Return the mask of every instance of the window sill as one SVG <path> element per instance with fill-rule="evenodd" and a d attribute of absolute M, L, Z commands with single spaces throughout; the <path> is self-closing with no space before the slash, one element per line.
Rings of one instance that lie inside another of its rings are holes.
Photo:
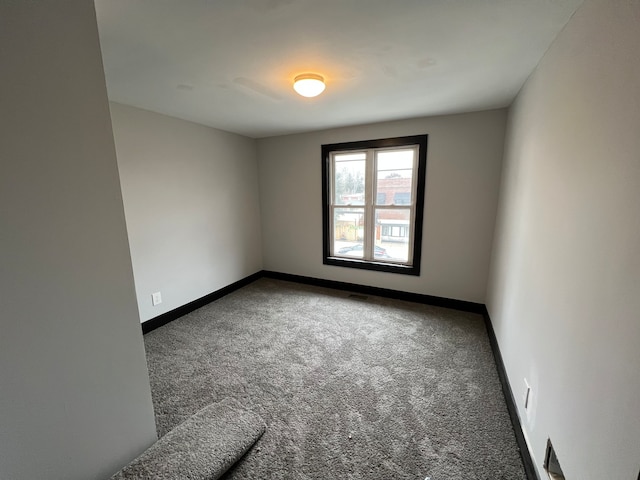
<path fill-rule="evenodd" d="M 326 257 L 322 260 L 325 265 L 329 265 L 377 271 L 391 273 L 419 276 L 420 272 L 419 266 L 412 266 L 380 262 L 370 261 L 355 259 L 349 259 L 341 257 Z"/>

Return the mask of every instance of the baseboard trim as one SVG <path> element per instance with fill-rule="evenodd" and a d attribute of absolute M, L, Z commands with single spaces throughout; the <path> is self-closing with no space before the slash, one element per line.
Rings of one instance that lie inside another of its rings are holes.
<path fill-rule="evenodd" d="M 482 314 L 487 310 L 483 304 L 441 297 L 407 292 L 396 290 L 350 283 L 329 280 L 270 271 L 263 271 L 263 276 L 269 278 L 288 281 L 322 287 L 350 291 L 358 293 L 372 295 L 403 300 L 475 313 Z"/>
<path fill-rule="evenodd" d="M 490 343 L 507 407 L 510 417 L 526 475 L 528 480 L 540 480 L 525 439 L 519 415 L 517 409 L 514 394 L 507 376 L 506 370 L 488 311 L 484 308 L 483 316 Z"/>
<path fill-rule="evenodd" d="M 263 276 L 263 272 L 259 271 L 242 279 L 213 292 L 158 316 L 148 320 L 142 323 L 142 330 L 143 334 L 148 333 L 181 317 L 216 300 L 253 282 Z"/>

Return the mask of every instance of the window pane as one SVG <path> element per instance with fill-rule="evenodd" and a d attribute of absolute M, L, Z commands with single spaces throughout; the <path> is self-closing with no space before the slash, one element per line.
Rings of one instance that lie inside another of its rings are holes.
<path fill-rule="evenodd" d="M 411 196 L 413 169 L 413 164 L 414 150 L 394 150 L 377 152 L 376 191 L 376 205 L 408 205 L 412 203 Z"/>
<path fill-rule="evenodd" d="M 411 196 L 410 192 L 395 192 L 394 195 L 394 202 L 392 202 L 396 205 L 409 205 L 411 202 Z"/>
<path fill-rule="evenodd" d="M 378 208 L 375 212 L 376 221 L 375 234 L 375 247 L 374 258 L 390 260 L 401 262 L 407 262 L 409 258 L 410 218 L 410 209 L 390 209 Z"/>
<path fill-rule="evenodd" d="M 365 181 L 366 155 L 362 153 L 354 154 L 339 154 L 334 157 L 334 204 L 339 205 L 364 205 L 365 201 Z"/>
<path fill-rule="evenodd" d="M 334 255 L 359 258 L 363 258 L 364 253 L 363 249 L 364 229 L 364 209 L 360 208 L 336 208 L 334 211 L 334 242 L 333 249 Z"/>
<path fill-rule="evenodd" d="M 356 152 L 354 153 L 346 153 L 336 154 L 335 157 L 336 161 L 346 161 L 361 160 L 365 160 L 366 158 L 366 153 L 364 152 Z"/>
<path fill-rule="evenodd" d="M 411 169 L 413 166 L 414 149 L 400 149 L 398 150 L 386 150 L 377 152 L 378 170 Z"/>

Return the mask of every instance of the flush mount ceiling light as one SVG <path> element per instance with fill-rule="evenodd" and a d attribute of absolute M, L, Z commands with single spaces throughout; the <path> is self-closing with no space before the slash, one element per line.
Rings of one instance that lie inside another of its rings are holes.
<path fill-rule="evenodd" d="M 316 74 L 305 73 L 307 74 L 302 74 L 295 77 L 293 87 L 297 93 L 305 97 L 314 97 L 322 93 L 325 89 L 324 77 Z"/>

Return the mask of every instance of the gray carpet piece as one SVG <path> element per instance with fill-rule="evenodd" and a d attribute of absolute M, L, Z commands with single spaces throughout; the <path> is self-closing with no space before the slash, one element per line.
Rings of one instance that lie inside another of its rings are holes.
<path fill-rule="evenodd" d="M 204 408 L 173 429 L 118 473 L 112 476 L 111 480 L 157 479 L 190 480 L 217 480 L 250 449 L 265 431 L 264 421 L 257 415 L 242 408 L 233 399 L 224 399 L 223 401 Z"/>
<path fill-rule="evenodd" d="M 229 396 L 264 418 L 269 428 L 247 455 L 225 474 L 224 479 L 361 479 L 374 480 L 405 479 L 526 480 L 484 324 L 480 315 L 373 296 L 363 299 L 346 292 L 263 278 L 144 336 L 158 432 L 161 436 L 203 406 Z"/>

